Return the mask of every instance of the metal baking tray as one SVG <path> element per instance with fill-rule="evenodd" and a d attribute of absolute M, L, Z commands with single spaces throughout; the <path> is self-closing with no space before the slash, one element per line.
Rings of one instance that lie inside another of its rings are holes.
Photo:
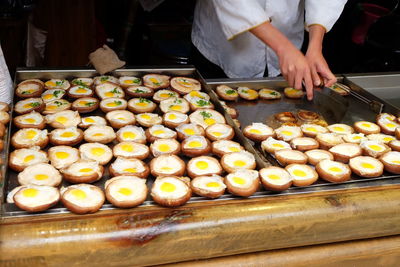
<path fill-rule="evenodd" d="M 363 120 L 370 121 L 375 121 L 377 114 L 383 112 L 387 112 L 399 116 L 400 110 L 381 99 L 369 93 L 365 90 L 344 77 L 340 76 L 337 81 L 351 87 L 350 95 L 342 96 L 326 87 L 314 91 L 314 99 L 310 102 L 305 97 L 301 99 L 290 99 L 285 97 L 282 90 L 289 85 L 282 77 L 246 80 L 240 79 L 215 79 L 207 80 L 207 84 L 211 90 L 215 90 L 218 85 L 224 84 L 233 88 L 242 87 L 248 87 L 257 90 L 263 88 L 271 88 L 282 92 L 282 98 L 278 100 L 263 100 L 249 101 L 241 99 L 233 102 L 227 101 L 228 106 L 235 108 L 239 114 L 238 119 L 242 128 L 254 122 L 260 122 L 269 124 L 271 118 L 274 114 L 287 111 L 295 113 L 299 110 L 307 110 L 316 112 L 322 116 L 328 124 L 341 123 L 352 125 L 357 121 Z M 391 183 L 389 180 L 400 177 L 400 176 L 385 172 L 382 176 L 374 178 L 361 178 L 353 175 L 349 181 L 338 184 L 326 182 L 320 179 L 314 184 L 303 188 L 303 190 L 315 187 L 324 190 L 324 186 L 333 187 L 340 187 L 346 184 L 353 184 L 354 187 L 364 187 L 366 182 L 377 181 L 381 184 Z M 279 166 L 279 163 L 269 153 L 262 151 L 261 147 L 248 139 L 247 139 L 256 149 L 263 159 L 272 165 Z"/>
<path fill-rule="evenodd" d="M 210 91 L 206 85 L 204 80 L 194 67 L 189 67 L 185 68 L 179 67 L 172 67 L 168 68 L 147 68 L 123 69 L 117 70 L 109 74 L 117 77 L 122 76 L 134 76 L 141 77 L 146 74 L 151 73 L 157 73 L 170 75 L 171 77 L 178 76 L 183 76 L 195 78 L 202 83 L 202 91 L 210 94 L 211 100 L 214 104 L 217 110 L 224 114 L 225 117 L 231 125 L 234 124 L 223 108 L 219 104 L 217 97 L 214 92 Z M 100 75 L 95 70 L 91 69 L 18 69 L 15 76 L 14 87 L 20 82 L 27 79 L 37 78 L 45 81 L 53 78 L 66 79 L 71 80 L 76 77 L 92 77 Z M 5 164 L 4 168 L 6 180 L 0 186 L 3 204 L 2 205 L 3 211 L 2 216 L 21 216 L 62 213 L 69 212 L 60 203 L 54 207 L 44 212 L 31 214 L 17 208 L 14 204 L 6 203 L 6 196 L 12 189 L 18 186 L 17 177 L 18 173 L 12 170 Z M 256 160 L 259 168 L 263 168 L 266 164 L 264 160 L 260 158 L 256 151 L 248 141 L 242 136 L 238 136 L 234 138 L 248 150 L 256 154 Z M 108 167 L 113 160 L 105 166 L 105 172 L 102 179 L 92 184 L 104 188 L 105 181 L 110 178 L 108 171 Z M 192 196 L 189 202 L 206 201 L 211 201 L 205 197 Z M 10 147 L 10 136 L 8 136 L 4 156 L 7 164 L 8 150 Z M 101 109 L 98 109 L 91 113 L 84 114 L 84 116 L 95 115 L 105 116 Z M 156 205 L 149 195 L 147 199 L 141 206 L 152 205 Z M 101 210 L 112 209 L 116 208 L 107 202 L 102 206 Z M 155 178 L 150 175 L 147 180 L 147 185 L 149 190 Z M 11 134 L 18 130 L 10 124 Z M 220 199 L 233 198 L 228 193 Z M 68 186 L 70 183 L 63 181 L 62 186 Z M 190 159 L 181 156 L 184 160 L 188 161 Z M 158 107 L 155 112 L 161 113 Z M 150 159 L 143 160 L 148 163 Z"/>

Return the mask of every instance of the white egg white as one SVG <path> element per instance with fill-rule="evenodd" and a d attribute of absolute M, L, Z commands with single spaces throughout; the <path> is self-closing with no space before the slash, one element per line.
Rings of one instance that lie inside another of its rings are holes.
<path fill-rule="evenodd" d="M 38 185 L 53 186 L 57 186 L 61 183 L 62 177 L 58 170 L 51 165 L 46 163 L 39 163 L 37 164 L 31 165 L 27 167 L 21 172 L 18 175 L 18 181 L 20 185 Z"/>
<path fill-rule="evenodd" d="M 152 194 L 154 194 L 161 198 L 172 199 L 178 199 L 184 196 L 188 193 L 189 189 L 187 185 L 182 181 L 177 178 L 173 177 L 164 177 L 162 178 L 156 179 L 152 188 Z"/>
<path fill-rule="evenodd" d="M 235 187 L 244 188 L 248 188 L 252 186 L 254 181 L 254 180 L 258 179 L 259 173 L 258 175 L 258 171 L 252 170 L 241 169 L 227 175 L 226 178 L 229 182 L 231 184 L 235 186 Z"/>

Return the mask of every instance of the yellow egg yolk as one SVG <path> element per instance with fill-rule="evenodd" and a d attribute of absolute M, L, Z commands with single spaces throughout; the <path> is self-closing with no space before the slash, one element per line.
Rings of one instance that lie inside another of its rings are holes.
<path fill-rule="evenodd" d="M 155 84 L 159 83 L 159 81 L 155 78 L 152 77 L 148 79 L 150 80 L 150 81 Z"/>
<path fill-rule="evenodd" d="M 114 93 L 112 92 L 106 92 L 105 95 L 107 97 L 113 97 L 114 95 Z"/>
<path fill-rule="evenodd" d="M 173 120 L 177 119 L 177 116 L 174 114 L 170 114 L 168 117 L 168 119 Z"/>
<path fill-rule="evenodd" d="M 124 121 L 126 121 L 126 118 L 124 117 L 120 117 L 118 118 L 117 119 L 117 120 Z"/>
<path fill-rule="evenodd" d="M 379 151 L 378 152 L 383 150 L 383 148 L 381 146 L 377 145 L 369 145 L 369 148 L 375 151 Z"/>
<path fill-rule="evenodd" d="M 171 148 L 170 147 L 168 144 L 161 144 L 158 146 L 158 150 L 162 152 L 166 152 L 170 151 Z"/>
<path fill-rule="evenodd" d="M 334 166 L 335 167 L 330 167 L 328 170 L 331 172 L 340 172 L 343 170 L 341 168 Z"/>
<path fill-rule="evenodd" d="M 127 79 L 129 80 L 124 80 L 124 83 L 127 84 L 132 84 L 135 82 L 133 80 Z"/>
<path fill-rule="evenodd" d="M 135 173 L 137 172 L 137 169 L 135 168 L 127 168 L 123 170 L 124 172 Z"/>
<path fill-rule="evenodd" d="M 95 156 L 102 156 L 105 152 L 106 151 L 102 148 L 96 147 L 91 149 L 91 154 Z"/>
<path fill-rule="evenodd" d="M 354 135 L 353 140 L 359 140 L 363 137 L 359 136 L 355 136 Z"/>
<path fill-rule="evenodd" d="M 278 175 L 272 174 L 268 175 L 269 178 L 273 180 L 280 180 L 281 179 Z"/>
<path fill-rule="evenodd" d="M 188 94 L 193 97 L 198 97 L 202 98 L 201 94 L 197 91 L 195 90 L 192 91 Z"/>
<path fill-rule="evenodd" d="M 391 161 L 392 163 L 396 164 L 400 164 L 400 160 L 395 160 Z"/>
<path fill-rule="evenodd" d="M 23 161 L 25 162 L 23 163 L 28 163 L 35 159 L 35 156 L 33 155 L 29 155 L 25 157 Z"/>
<path fill-rule="evenodd" d="M 148 103 L 144 102 L 136 102 L 135 105 L 140 107 L 144 107 L 148 106 Z"/>
<path fill-rule="evenodd" d="M 172 168 L 167 166 L 165 166 L 161 167 L 162 172 L 163 171 L 166 171 L 167 172 L 172 170 Z"/>
<path fill-rule="evenodd" d="M 51 81 L 48 81 L 44 84 L 48 87 L 55 87 L 56 86 L 55 82 Z"/>
<path fill-rule="evenodd" d="M 385 137 L 384 136 L 383 141 L 388 142 L 393 141 L 391 140 L 395 140 L 395 138 L 391 137 Z"/>
<path fill-rule="evenodd" d="M 87 194 L 82 190 L 78 189 L 72 189 L 70 192 L 75 198 L 79 200 L 83 200 L 83 199 L 87 198 Z"/>
<path fill-rule="evenodd" d="M 195 133 L 196 132 L 192 129 L 189 128 L 185 129 L 182 131 L 187 135 L 194 135 Z"/>
<path fill-rule="evenodd" d="M 132 191 L 131 189 L 122 187 L 122 188 L 119 189 L 118 192 L 119 193 L 123 195 L 128 196 L 132 195 Z"/>
<path fill-rule="evenodd" d="M 123 144 L 121 147 L 122 150 L 128 152 L 133 152 L 134 150 L 134 149 L 133 145 L 129 144 Z"/>
<path fill-rule="evenodd" d="M 46 105 L 46 110 L 54 110 L 58 107 L 57 106 L 53 105 L 48 105 L 47 107 Z"/>
<path fill-rule="evenodd" d="M 78 171 L 84 173 L 92 172 L 95 171 L 91 168 L 83 168 Z"/>
<path fill-rule="evenodd" d="M 88 92 L 87 90 L 83 88 L 80 88 L 75 91 L 75 92 L 79 94 L 84 94 Z"/>
<path fill-rule="evenodd" d="M 199 141 L 192 141 L 188 143 L 188 147 L 193 148 L 201 148 L 203 146 L 201 142 Z"/>
<path fill-rule="evenodd" d="M 44 174 L 38 174 L 33 177 L 37 180 L 45 180 L 49 178 L 49 176 Z"/>
<path fill-rule="evenodd" d="M 161 188 L 160 186 L 161 191 L 168 192 L 172 192 L 176 190 L 176 186 L 173 184 L 168 182 L 164 182 L 163 184 L 162 182 Z"/>
<path fill-rule="evenodd" d="M 168 98 L 171 96 L 167 93 L 161 93 L 160 96 L 162 98 Z"/>
<path fill-rule="evenodd" d="M 272 143 L 272 147 L 278 148 L 282 148 L 285 146 L 283 145 L 278 143 L 274 143 L 273 145 Z"/>
<path fill-rule="evenodd" d="M 260 130 L 256 129 L 250 129 L 249 132 L 255 134 L 262 134 L 262 132 Z"/>
<path fill-rule="evenodd" d="M 304 177 L 307 175 L 306 172 L 305 172 L 301 170 L 297 170 L 299 169 L 295 170 L 294 169 L 293 173 L 295 176 Z"/>
<path fill-rule="evenodd" d="M 394 128 L 396 125 L 392 123 L 387 123 L 385 126 L 389 128 Z"/>
<path fill-rule="evenodd" d="M 84 106 L 90 102 L 86 101 L 79 101 L 79 105 L 82 106 Z"/>
<path fill-rule="evenodd" d="M 85 120 L 84 118 L 85 122 L 90 123 L 95 123 L 95 120 L 92 118 L 85 118 Z"/>
<path fill-rule="evenodd" d="M 24 122 L 30 124 L 32 124 L 36 122 L 36 120 L 32 118 L 28 118 L 24 119 Z"/>
<path fill-rule="evenodd" d="M 317 132 L 316 128 L 312 127 L 308 127 L 304 130 L 311 132 Z"/>
<path fill-rule="evenodd" d="M 59 116 L 57 117 L 56 117 L 55 121 L 59 123 L 64 124 L 67 122 L 68 122 L 68 118 L 63 116 Z"/>
<path fill-rule="evenodd" d="M 25 132 L 25 138 L 28 139 L 32 139 L 36 137 L 37 136 L 37 132 L 34 130 L 29 130 Z"/>
<path fill-rule="evenodd" d="M 211 134 L 214 136 L 219 137 L 223 135 L 223 133 L 219 132 L 212 132 Z"/>
<path fill-rule="evenodd" d="M 75 133 L 73 132 L 63 132 L 60 136 L 65 138 L 74 137 L 75 135 Z"/>
<path fill-rule="evenodd" d="M 47 94 L 42 97 L 44 100 L 49 100 L 53 98 L 53 94 Z"/>
<path fill-rule="evenodd" d="M 339 132 L 343 132 L 344 130 L 344 128 L 342 127 L 335 126 L 337 127 L 333 127 L 333 130 Z"/>
<path fill-rule="evenodd" d="M 160 135 L 165 134 L 165 131 L 163 130 L 155 130 L 154 132 L 153 130 L 153 135 Z"/>
<path fill-rule="evenodd" d="M 282 131 L 281 133 L 282 135 L 291 136 L 293 135 L 293 132 L 287 131 Z"/>
<path fill-rule="evenodd" d="M 136 136 L 136 134 L 132 132 L 123 132 L 122 135 L 123 138 L 126 139 L 134 139 Z"/>
<path fill-rule="evenodd" d="M 32 188 L 28 188 L 26 189 L 25 189 L 22 193 L 24 197 L 32 198 L 37 196 L 39 192 L 37 189 Z"/>
<path fill-rule="evenodd" d="M 183 108 L 179 105 L 173 105 L 169 107 L 170 110 L 177 111 L 181 111 L 182 109 Z"/>
<path fill-rule="evenodd" d="M 237 160 L 233 162 L 234 166 L 238 167 L 242 167 L 246 166 L 246 162 L 242 160 Z"/>
<path fill-rule="evenodd" d="M 111 107 L 116 107 L 120 105 L 116 102 L 110 102 L 106 104 L 106 106 Z"/>
<path fill-rule="evenodd" d="M 204 161 L 199 161 L 195 163 L 196 167 L 202 170 L 204 170 L 208 168 L 209 166 L 208 162 Z"/>
<path fill-rule="evenodd" d="M 206 187 L 216 188 L 220 186 L 221 185 L 217 182 L 208 182 L 206 185 Z"/>
<path fill-rule="evenodd" d="M 56 157 L 59 159 L 64 159 L 68 158 L 70 154 L 66 152 L 62 151 L 59 151 L 55 153 Z"/>
<path fill-rule="evenodd" d="M 105 135 L 102 133 L 96 133 L 92 135 L 95 137 L 101 137 Z"/>
<path fill-rule="evenodd" d="M 208 125 L 212 125 L 216 123 L 217 122 L 213 119 L 211 118 L 207 118 L 203 121 Z"/>
<path fill-rule="evenodd" d="M 236 183 L 242 185 L 244 185 L 246 182 L 246 180 L 240 177 L 233 177 L 232 180 Z"/>
<path fill-rule="evenodd" d="M 23 104 L 23 108 L 28 109 L 33 107 L 32 104 L 33 103 L 29 103 L 24 105 Z"/>
<path fill-rule="evenodd" d="M 374 169 L 375 168 L 374 165 L 370 164 L 371 163 L 362 162 L 361 165 L 361 167 L 368 169 Z"/>
<path fill-rule="evenodd" d="M 141 114 L 141 118 L 145 120 L 150 120 L 151 118 L 151 116 L 147 114 L 143 114 L 142 116 Z"/>
<path fill-rule="evenodd" d="M 367 123 L 362 123 L 361 126 L 366 128 L 370 128 L 371 126 L 371 124 Z"/>
<path fill-rule="evenodd" d="M 178 79 L 177 81 L 181 84 L 187 86 L 193 85 L 191 83 L 185 80 Z"/>
<path fill-rule="evenodd" d="M 241 150 L 237 147 L 232 146 L 228 148 L 229 151 L 234 152 L 238 152 Z"/>

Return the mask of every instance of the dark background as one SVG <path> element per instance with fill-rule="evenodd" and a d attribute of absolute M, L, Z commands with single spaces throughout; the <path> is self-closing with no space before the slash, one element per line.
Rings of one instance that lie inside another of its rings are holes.
<path fill-rule="evenodd" d="M 88 65 L 88 54 L 105 43 L 115 50 L 121 59 L 125 60 L 128 66 L 143 65 L 163 65 L 190 64 L 190 36 L 195 0 L 167 0 L 150 12 L 144 11 L 139 1 L 133 0 L 112 1 L 108 0 L 0 0 L 0 40 L 7 64 L 12 75 L 17 67 L 26 66 L 27 26 L 29 20 L 35 27 L 47 31 L 47 39 L 44 57 L 36 61 L 35 65 L 48 67 L 83 66 Z M 400 8 L 394 9 L 399 0 L 370 0 L 366 1 L 349 0 L 340 18 L 333 28 L 326 36 L 324 43 L 324 53 L 333 73 L 400 71 Z"/>

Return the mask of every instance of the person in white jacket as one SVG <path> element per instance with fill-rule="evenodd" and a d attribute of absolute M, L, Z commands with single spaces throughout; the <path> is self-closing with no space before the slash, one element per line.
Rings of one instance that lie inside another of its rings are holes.
<path fill-rule="evenodd" d="M 7 67 L 3 52 L 0 44 L 0 102 L 4 102 L 10 104 L 10 103 L 12 99 L 12 88 L 13 86 L 10 74 Z"/>
<path fill-rule="evenodd" d="M 312 99 L 313 93 L 313 86 L 319 86 L 323 81 L 326 86 L 332 85 L 336 80 L 322 54 L 322 43 L 324 34 L 330 30 L 340 15 L 347 1 L 343 0 L 198 0 L 196 5 L 192 33 L 192 43 L 206 59 L 222 68 L 226 75 L 231 78 L 262 77 L 267 67 L 269 78 L 282 74 L 290 86 L 299 89 L 304 85 L 306 89 L 308 99 Z M 304 28 L 309 32 L 309 43 L 305 56 L 300 50 L 304 36 Z"/>

